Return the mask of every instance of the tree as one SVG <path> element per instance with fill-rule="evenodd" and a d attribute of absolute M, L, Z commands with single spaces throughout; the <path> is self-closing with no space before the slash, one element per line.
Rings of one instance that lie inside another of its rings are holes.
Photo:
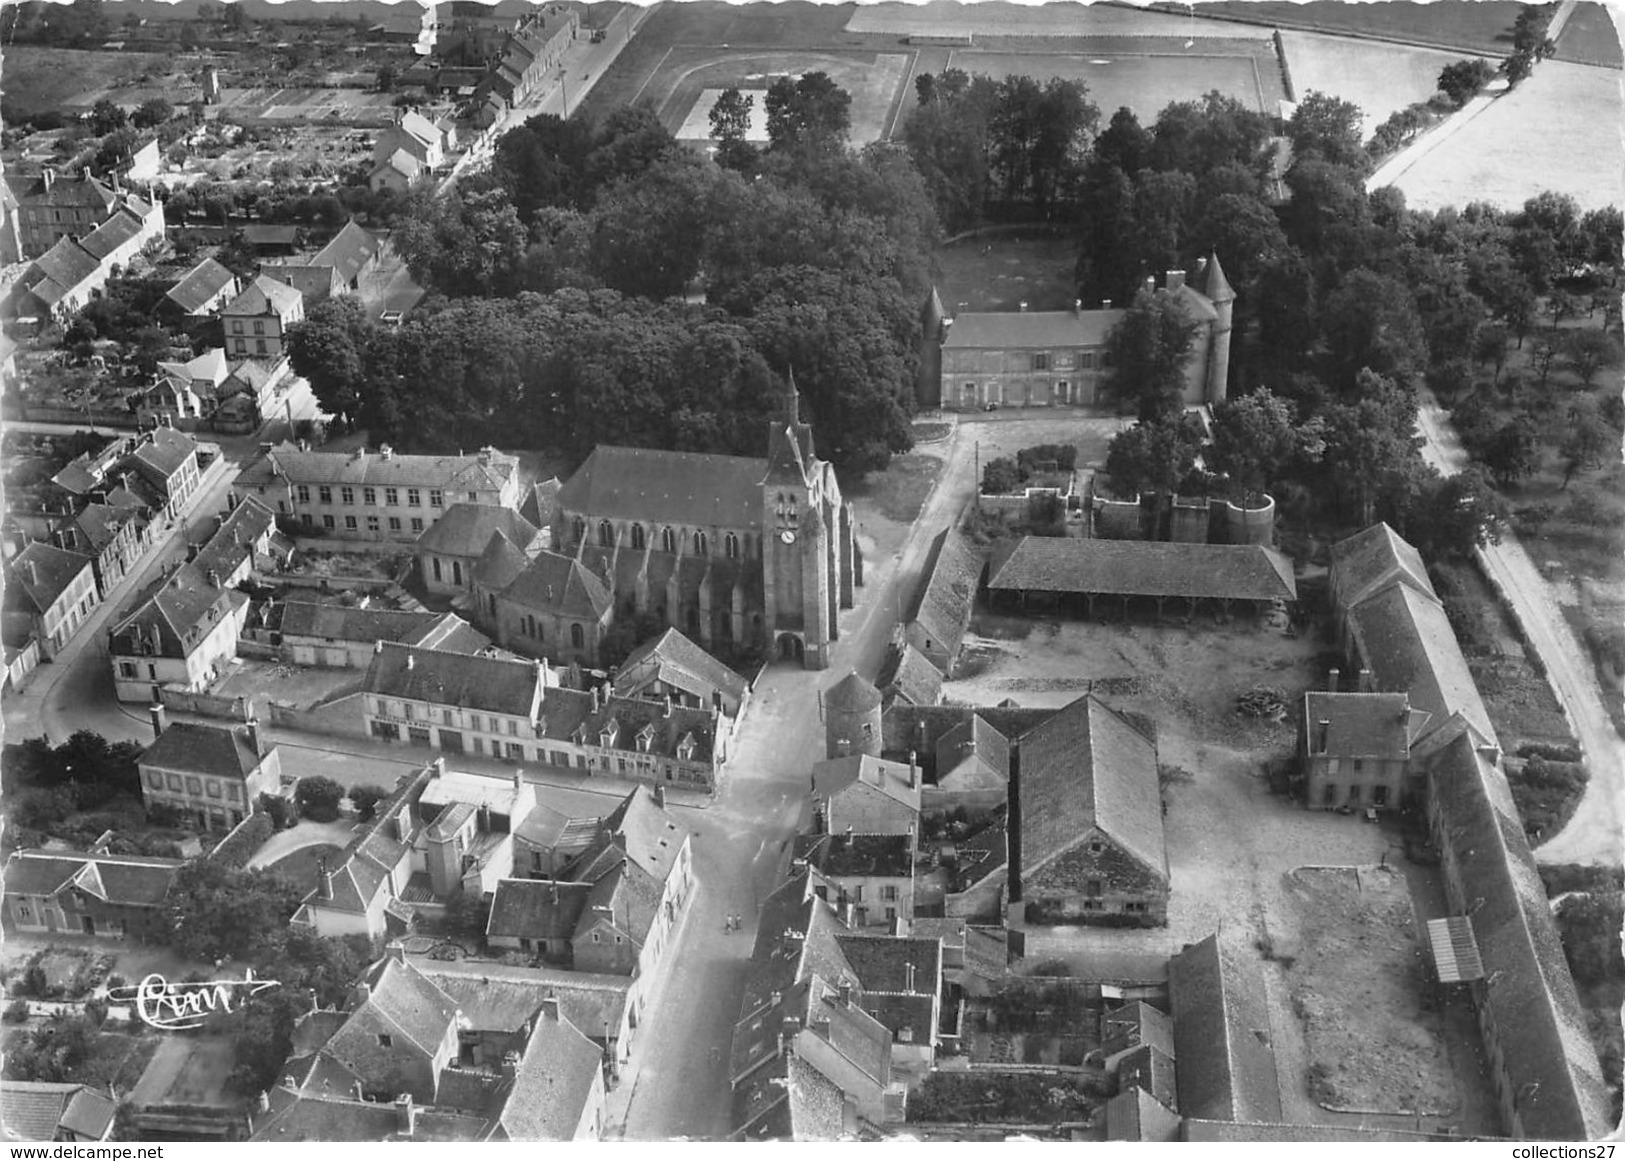
<path fill-rule="evenodd" d="M 1509 518 L 1509 506 L 1477 466 L 1451 476 L 1433 475 L 1425 480 L 1405 510 L 1404 533 L 1427 561 L 1465 560 L 1480 546 L 1499 543 Z"/>
<path fill-rule="evenodd" d="M 1423 466 L 1417 452 L 1422 440 L 1416 433 L 1417 406 L 1414 390 L 1369 369 L 1362 369 L 1356 378 L 1353 401 L 1329 405 L 1324 412 L 1325 429 L 1324 474 L 1352 503 L 1359 525 L 1373 524 L 1378 503 L 1409 495 L 1415 476 Z"/>
<path fill-rule="evenodd" d="M 764 97 L 770 148 L 782 151 L 806 149 L 818 152 L 843 146 L 850 127 L 851 96 L 823 71 L 805 73 L 798 80 L 783 75 L 771 83 Z"/>
<path fill-rule="evenodd" d="M 594 132 L 591 151 L 585 157 L 584 172 L 588 190 L 600 194 L 618 183 L 636 179 L 652 168 L 681 152 L 673 136 L 651 109 L 641 106 L 626 106 L 615 110 L 603 119 Z"/>
<path fill-rule="evenodd" d="M 710 112 L 709 117 L 712 138 L 717 141 L 716 161 L 721 166 L 748 174 L 754 167 L 757 157 L 757 149 L 747 139 L 750 126 L 750 112 L 754 102 L 752 97 L 742 95 L 737 88 L 731 87 L 722 91 Z M 928 79 L 928 74 L 919 79 Z"/>
<path fill-rule="evenodd" d="M 1140 492 L 1155 492 L 1162 495 L 1172 495 L 1192 469 L 1203 444 L 1202 424 L 1194 415 L 1177 412 L 1155 420 L 1142 420 L 1116 435 L 1108 447 L 1106 469 L 1115 495 L 1127 499 Z"/>
<path fill-rule="evenodd" d="M 171 120 L 175 111 L 169 101 L 161 97 L 153 97 L 143 102 L 131 116 L 131 124 L 138 129 L 145 129 L 157 127 Z"/>
<path fill-rule="evenodd" d="M 595 146 L 591 128 L 578 119 L 565 120 L 551 114 L 539 114 L 498 138 L 493 159 L 493 171 L 502 182 L 522 220 L 530 223 L 542 207 L 588 208 L 595 194 L 586 181 L 587 159 Z"/>
<path fill-rule="evenodd" d="M 1609 453 L 1618 454 L 1620 433 L 1605 419 L 1594 397 L 1582 394 L 1573 399 L 1567 412 L 1568 428 L 1559 451 L 1563 465 L 1563 477 L 1560 490 L 1566 490 L 1574 477 L 1581 472 L 1598 466 Z"/>
<path fill-rule="evenodd" d="M 1495 66 L 1481 58 L 1472 58 L 1446 65 L 1438 77 L 1438 88 L 1447 95 L 1458 108 L 1464 105 L 1490 82 L 1496 71 Z"/>
<path fill-rule="evenodd" d="M 367 392 L 385 388 L 371 384 L 367 374 L 369 349 L 380 336 L 375 323 L 358 298 L 347 294 L 329 298 L 311 308 L 303 320 L 289 327 L 287 344 L 291 364 L 296 373 L 310 382 L 313 393 L 325 412 L 356 419 L 364 412 Z"/>
<path fill-rule="evenodd" d="M 394 64 L 385 61 L 378 69 L 376 75 L 376 86 L 378 92 L 385 93 L 393 92 L 397 81 L 397 70 Z"/>
<path fill-rule="evenodd" d="M 1571 331 L 1564 339 L 1563 352 L 1572 368 L 1587 388 L 1591 387 L 1599 370 L 1617 368 L 1622 360 L 1622 354 L 1618 340 L 1602 330 L 1588 328 Z"/>
<path fill-rule="evenodd" d="M 1109 397 L 1135 405 L 1140 419 L 1154 421 L 1178 412 L 1186 380 L 1189 357 L 1197 328 L 1176 297 L 1165 290 L 1141 291 L 1107 338 L 1107 348 L 1112 367 L 1104 386 Z"/>
<path fill-rule="evenodd" d="M 1530 362 L 1539 375 L 1538 385 L 1542 392 L 1546 389 L 1551 371 L 1555 368 L 1562 346 L 1557 339 L 1543 339 L 1538 341 L 1531 353 Z"/>
<path fill-rule="evenodd" d="M 124 110 L 107 97 L 102 97 L 96 101 L 89 115 L 88 122 L 93 134 L 102 136 L 127 127 L 128 118 Z"/>
<path fill-rule="evenodd" d="M 184 957 L 209 961 L 231 958 L 252 960 L 274 950 L 287 922 L 299 905 L 307 888 L 289 883 L 266 870 L 236 870 L 208 860 L 197 860 L 182 867 L 177 873 L 166 902 L 172 944 Z"/>
<path fill-rule="evenodd" d="M 1345 386 L 1354 382 L 1362 370 L 1368 368 L 1379 375 L 1405 379 L 1426 363 L 1425 343 L 1413 295 L 1405 280 L 1366 269 L 1357 269 L 1348 274 L 1335 292 L 1328 296 L 1322 313 L 1328 358 L 1337 382 Z"/>
<path fill-rule="evenodd" d="M 1300 158 L 1312 153 L 1330 163 L 1363 172 L 1369 165 L 1369 158 L 1363 146 L 1361 129 L 1363 113 L 1359 106 L 1317 91 L 1310 91 L 1301 98 L 1286 127 L 1286 134 L 1292 145 L 1294 156 Z"/>
<path fill-rule="evenodd" d="M 1473 357 L 1478 363 L 1492 366 L 1494 373 L 1494 381 L 1498 382 L 1508 356 L 1509 329 L 1505 325 L 1491 324 L 1480 328 L 1474 342 Z"/>
<path fill-rule="evenodd" d="M 1106 129 L 1097 135 L 1093 147 L 1093 159 L 1100 164 L 1117 167 L 1132 180 L 1148 162 L 1154 140 L 1152 133 L 1143 127 L 1131 109 L 1121 106 L 1113 115 Z"/>
<path fill-rule="evenodd" d="M 1264 490 L 1301 456 L 1317 457 L 1323 449 L 1318 421 L 1299 425 L 1292 404 L 1264 387 L 1252 393 L 1219 403 L 1213 408 L 1213 442 L 1206 459 L 1209 470 L 1229 477 L 1233 499 L 1244 500 Z"/>
<path fill-rule="evenodd" d="M 1504 487 L 1512 484 L 1530 475 L 1538 469 L 1540 461 L 1539 430 L 1533 419 L 1526 415 L 1520 415 L 1503 424 L 1491 437 L 1483 452 L 1482 458 L 1497 482 Z"/>
<path fill-rule="evenodd" d="M 398 228 L 392 241 L 417 280 L 451 297 L 483 295 L 504 296 L 520 290 L 519 277 L 528 243 L 528 233 L 505 189 L 498 188 L 479 189 L 471 182 L 433 200 L 420 215 L 412 216 Z"/>
<path fill-rule="evenodd" d="M 598 204 L 590 252 L 593 269 L 608 285 L 625 294 L 659 299 L 681 294 L 699 270 L 703 254 L 712 191 L 718 178 L 716 171 L 685 152 L 673 154 L 635 178 L 621 182 L 605 193 Z"/>
<path fill-rule="evenodd" d="M 984 495 L 1008 495 L 1014 493 L 1022 484 L 1022 476 L 1016 461 L 1009 457 L 998 457 L 991 460 L 984 466 L 980 490 Z"/>
<path fill-rule="evenodd" d="M 349 789 L 348 796 L 352 804 L 356 808 L 358 821 L 363 823 L 370 822 L 375 816 L 378 804 L 388 798 L 391 792 L 383 787 L 371 783 Z"/>
<path fill-rule="evenodd" d="M 293 990 L 271 989 L 263 993 L 249 998 L 229 1019 L 236 1063 L 231 1078 L 232 1085 L 243 1095 L 259 1094 L 276 1084 L 292 1049 L 293 1033 L 299 1018 L 311 1009 L 308 998 Z"/>
<path fill-rule="evenodd" d="M 334 780 L 321 776 L 308 776 L 300 779 L 295 790 L 295 801 L 302 815 L 316 822 L 332 822 L 338 818 L 340 802 L 346 794 L 343 786 Z"/>

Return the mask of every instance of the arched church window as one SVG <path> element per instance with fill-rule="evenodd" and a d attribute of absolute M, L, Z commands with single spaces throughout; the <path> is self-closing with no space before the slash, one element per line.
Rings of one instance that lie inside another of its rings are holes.
<path fill-rule="evenodd" d="M 607 547 L 613 547 L 615 542 L 614 528 L 610 521 L 604 520 L 598 525 L 598 537 L 600 546 Z"/>
<path fill-rule="evenodd" d="M 708 551 L 708 542 L 706 533 L 702 531 L 695 531 L 693 538 L 693 549 L 696 555 L 706 555 Z"/>
<path fill-rule="evenodd" d="M 579 623 L 572 623 L 571 628 L 571 643 L 573 647 L 579 649 L 584 647 L 585 636 L 583 626 Z"/>
<path fill-rule="evenodd" d="M 739 555 L 739 551 L 740 545 L 738 536 L 731 532 L 724 535 L 724 548 L 726 556 L 731 559 L 737 559 Z"/>
<path fill-rule="evenodd" d="M 631 547 L 635 550 L 642 550 L 645 546 L 645 529 L 639 524 L 632 524 L 630 531 L 630 539 Z"/>
<path fill-rule="evenodd" d="M 677 549 L 677 539 L 675 531 L 670 527 L 661 528 L 661 551 L 669 553 L 675 553 Z"/>

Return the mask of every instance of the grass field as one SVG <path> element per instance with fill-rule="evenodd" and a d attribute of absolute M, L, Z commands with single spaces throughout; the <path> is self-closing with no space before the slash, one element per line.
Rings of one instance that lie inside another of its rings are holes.
<path fill-rule="evenodd" d="M 4 96 L 6 111 L 15 116 L 28 116 L 42 111 L 89 107 L 110 90 L 118 87 L 122 99 L 142 99 L 125 97 L 122 91 L 126 86 L 154 86 L 145 96 L 162 95 L 166 57 L 155 53 L 117 53 L 20 45 L 6 47 L 4 54 Z"/>
<path fill-rule="evenodd" d="M 1215 89 L 1261 111 L 1273 111 L 1277 99 L 1284 95 L 1277 69 L 1259 69 L 1255 56 L 1227 53 L 1201 41 L 1187 53 L 1178 39 L 1149 42 L 1141 40 L 1147 51 L 1093 55 L 994 52 L 980 49 L 954 50 L 949 61 L 952 67 L 999 78 L 1016 73 L 1044 79 L 1055 76 L 1085 82 L 1091 100 L 1102 110 L 1103 118 L 1120 107 L 1129 107 L 1143 122 L 1149 123 L 1170 103 L 1195 100 Z"/>
<path fill-rule="evenodd" d="M 1059 2 L 1038 5 L 995 2 L 959 3 L 952 0 L 936 0 L 927 4 L 885 3 L 860 6 L 846 25 L 847 32 L 904 36 L 915 34 L 969 33 L 978 38 L 1020 36 L 1158 36 L 1186 38 L 1193 28 L 1211 32 L 1211 22 L 1195 23 L 1182 7 L 1178 15 L 1116 6 Z"/>
<path fill-rule="evenodd" d="M 1314 90 L 1357 104 L 1365 113 L 1364 131 L 1367 137 L 1393 113 L 1416 102 L 1426 101 L 1436 92 L 1439 73 L 1447 65 L 1465 58 L 1462 53 L 1301 32 L 1281 33 L 1297 100 Z"/>
<path fill-rule="evenodd" d="M 268 869 L 274 874 L 288 882 L 307 888 L 316 884 L 318 863 L 325 859 L 329 866 L 337 865 L 334 856 L 341 853 L 342 848 L 331 844 L 319 844 L 294 851 L 272 864 Z"/>
<path fill-rule="evenodd" d="M 1413 165 L 1394 182 L 1412 207 L 1427 209 L 1482 201 L 1506 207 L 1519 207 L 1526 199 L 1548 189 L 1574 196 L 1584 210 L 1621 202 L 1621 172 L 1625 154 L 1619 131 L 1623 113 L 1618 72 L 1553 60 L 1541 64 L 1530 78 Z"/>
<path fill-rule="evenodd" d="M 1074 259 L 1075 245 L 1062 234 L 1045 235 L 1025 239 L 1019 236 L 984 240 L 975 238 L 940 248 L 933 255 L 933 279 L 946 310 L 953 314 L 962 302 L 967 311 L 1015 311 L 1024 300 L 1033 311 L 1070 309 L 1075 297 Z"/>
<path fill-rule="evenodd" d="M 1428 4 L 1398 0 L 1382 3 L 1348 3 L 1343 0 L 1314 0 L 1302 4 L 1284 0 L 1224 0 L 1196 5 L 1201 15 L 1277 23 L 1284 28 L 1303 28 L 1371 35 L 1499 56 L 1510 53 L 1512 28 L 1521 5 L 1510 0 L 1437 0 Z"/>
<path fill-rule="evenodd" d="M 1586 2 L 1578 5 L 1558 38 L 1558 58 L 1567 61 L 1619 68 L 1625 60 L 1622 56 L 1620 30 L 1606 7 L 1600 3 Z"/>

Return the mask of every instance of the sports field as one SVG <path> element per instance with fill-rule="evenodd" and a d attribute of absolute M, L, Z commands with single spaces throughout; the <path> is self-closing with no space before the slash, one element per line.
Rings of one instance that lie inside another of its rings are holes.
<path fill-rule="evenodd" d="M 710 140 L 710 112 L 724 91 L 719 88 L 709 88 L 702 91 L 675 136 L 680 140 L 689 141 Z M 750 98 L 749 125 L 745 140 L 760 144 L 769 141 L 767 114 L 765 104 L 765 88 L 749 88 L 739 86 L 743 95 Z"/>
<path fill-rule="evenodd" d="M 708 113 L 716 93 L 731 86 L 757 91 L 756 107 L 763 103 L 760 95 L 773 77 L 823 71 L 852 96 L 850 142 L 858 147 L 885 137 L 900 105 L 912 54 L 837 50 L 780 52 L 680 45 L 668 51 L 638 99 L 654 108 L 664 124 L 681 139 L 709 139 Z M 761 124 L 765 135 L 765 110 Z"/>
<path fill-rule="evenodd" d="M 1625 118 L 1618 71 L 1548 59 L 1531 77 L 1420 159 L 1394 182 L 1414 208 L 1433 208 L 1482 201 L 1513 208 L 1546 189 L 1572 195 L 1584 209 L 1621 204 L 1625 159 L 1619 129 Z"/>
<path fill-rule="evenodd" d="M 1016 73 L 1043 80 L 1053 77 L 1082 81 L 1105 119 L 1119 107 L 1129 107 L 1143 123 L 1149 123 L 1170 103 L 1196 100 L 1215 89 L 1262 112 L 1273 113 L 1284 94 L 1278 70 L 1260 69 L 1255 55 L 1223 49 L 1224 41 L 1198 40 L 1189 51 L 1180 40 L 1142 37 L 1132 40 L 1138 51 L 1102 53 L 1056 54 L 957 49 L 950 56 L 950 66 L 999 78 Z"/>
<path fill-rule="evenodd" d="M 1115 36 L 1191 36 L 1193 29 L 1212 34 L 1212 22 L 1198 21 L 1182 9 L 1177 15 L 1115 5 L 1074 3 L 1069 0 L 1040 4 L 1014 4 L 996 0 L 967 4 L 951 0 L 934 0 L 925 4 L 885 3 L 860 5 L 845 26 L 848 33 L 873 33 L 896 36 L 969 34 L 976 38 L 1043 36 L 1076 37 Z"/>
<path fill-rule="evenodd" d="M 1463 59 L 1462 53 L 1314 33 L 1282 31 L 1282 39 L 1297 100 L 1313 90 L 1354 103 L 1365 112 L 1364 132 L 1367 137 L 1391 114 L 1414 103 L 1428 100 L 1437 90 L 1437 78 L 1445 66 Z"/>

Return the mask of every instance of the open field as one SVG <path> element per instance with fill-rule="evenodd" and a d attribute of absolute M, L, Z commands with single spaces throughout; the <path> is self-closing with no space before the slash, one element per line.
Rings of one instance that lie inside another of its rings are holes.
<path fill-rule="evenodd" d="M 1260 67 L 1257 53 L 1226 50 L 1224 41 L 1199 41 L 1191 50 L 1184 50 L 1181 38 L 1140 38 L 1128 50 L 1112 52 L 1085 50 L 1085 54 L 990 51 L 982 48 L 957 49 L 950 54 L 949 66 L 998 78 L 1015 73 L 1042 80 L 1056 76 L 1085 83 L 1091 100 L 1101 109 L 1103 123 L 1117 108 L 1128 107 L 1146 124 L 1170 103 L 1196 100 L 1215 89 L 1259 111 L 1272 112 L 1285 92 L 1271 54 Z"/>
<path fill-rule="evenodd" d="M 1367 137 L 1393 113 L 1412 104 L 1428 100 L 1437 90 L 1437 78 L 1445 66 L 1465 58 L 1463 53 L 1302 32 L 1282 32 L 1282 39 L 1297 100 L 1313 90 L 1355 103 L 1366 113 L 1362 129 Z"/>
<path fill-rule="evenodd" d="M 845 25 L 847 32 L 884 34 L 889 36 L 970 34 L 978 39 L 1007 37 L 1156 36 L 1187 38 L 1195 31 L 1211 34 L 1215 26 L 1208 22 L 1195 23 L 1182 7 L 1177 15 L 1118 6 L 1059 2 L 1036 5 L 995 2 L 960 3 L 955 0 L 934 0 L 928 4 L 886 3 L 860 6 Z"/>
<path fill-rule="evenodd" d="M 1545 189 L 1570 194 L 1584 210 L 1620 203 L 1624 155 L 1619 130 L 1623 113 L 1618 72 L 1548 59 L 1529 78 L 1408 168 L 1393 184 L 1403 192 L 1411 208 L 1429 209 L 1481 201 L 1513 209 Z"/>
<path fill-rule="evenodd" d="M 779 52 L 720 47 L 675 46 L 666 54 L 649 80 L 639 100 L 655 108 L 668 128 L 685 140 L 696 135 L 695 117 L 698 113 L 697 139 L 709 138 L 709 125 L 699 107 L 707 91 L 734 87 L 755 90 L 756 104 L 761 104 L 770 79 L 787 74 L 794 77 L 821 70 L 852 96 L 850 140 L 855 147 L 886 137 L 901 100 L 912 56 L 900 53 L 878 53 L 848 50 Z"/>
<path fill-rule="evenodd" d="M 1283 28 L 1309 29 L 1364 35 L 1505 57 L 1511 50 L 1511 33 L 1520 5 L 1512 0 L 1443 0 L 1432 3 L 1418 3 L 1400 0 L 1384 3 L 1348 3 L 1343 0 L 1312 0 L 1308 3 L 1296 3 L 1289 0 L 1223 0 L 1196 5 L 1200 15 L 1279 24 Z"/>
<path fill-rule="evenodd" d="M 1405 877 L 1395 870 L 1371 867 L 1303 867 L 1284 876 L 1285 911 L 1270 915 L 1272 956 L 1284 966 L 1295 1010 L 1303 1024 L 1308 1053 L 1311 1094 L 1326 1108 L 1440 1115 L 1451 1113 L 1455 1100 L 1445 1048 L 1436 1031 L 1437 1018 L 1421 1008 L 1427 972 Z"/>
<path fill-rule="evenodd" d="M 128 86 L 150 86 L 144 96 L 164 95 L 177 99 L 164 89 L 166 56 L 155 53 L 128 52 L 118 53 L 21 45 L 6 47 L 4 55 L 4 99 L 8 115 L 26 116 L 51 110 L 87 109 L 112 89 L 119 89 L 121 97 Z M 143 99 L 139 97 L 123 97 L 127 100 Z"/>
<path fill-rule="evenodd" d="M 1016 311 L 1024 301 L 1032 311 L 1070 310 L 1075 299 L 1075 245 L 1065 231 L 1031 235 L 1002 236 L 990 240 L 974 237 L 938 249 L 932 256 L 932 278 L 945 309 L 951 315 L 962 308 L 967 311 Z"/>
<path fill-rule="evenodd" d="M 1592 2 L 1583 2 L 1578 5 L 1559 35 L 1557 42 L 1557 57 L 1562 60 L 1614 68 L 1619 68 L 1625 60 L 1622 56 L 1620 28 L 1604 4 Z"/>

